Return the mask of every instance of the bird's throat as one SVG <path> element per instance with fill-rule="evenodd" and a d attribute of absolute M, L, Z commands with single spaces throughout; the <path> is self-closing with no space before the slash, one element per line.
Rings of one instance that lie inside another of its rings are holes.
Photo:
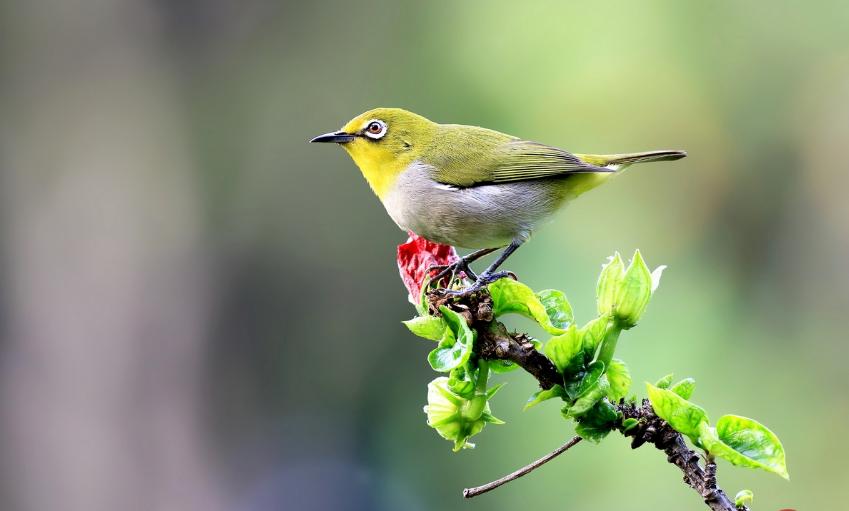
<path fill-rule="evenodd" d="M 368 151 L 356 146 L 344 145 L 377 196 L 383 201 L 386 197 L 399 176 L 407 167 L 412 162 L 412 158 L 405 158 L 388 152 Z"/>

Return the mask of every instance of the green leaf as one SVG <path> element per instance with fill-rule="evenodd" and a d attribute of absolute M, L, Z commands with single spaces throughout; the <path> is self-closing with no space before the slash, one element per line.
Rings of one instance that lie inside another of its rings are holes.
<path fill-rule="evenodd" d="M 587 422 L 583 421 L 577 425 L 575 429 L 576 434 L 589 441 L 595 444 L 599 444 L 610 432 L 613 429 L 605 424 L 599 425 L 594 422 Z"/>
<path fill-rule="evenodd" d="M 566 397 L 566 393 L 563 387 L 559 385 L 555 385 L 553 388 L 546 390 L 541 390 L 533 394 L 529 399 L 524 409 L 525 410 L 535 405 L 547 400 L 558 397 L 562 398 Z"/>
<path fill-rule="evenodd" d="M 463 346 L 456 342 L 456 338 L 451 330 L 446 330 L 442 339 L 436 349 L 430 352 L 428 356 L 428 360 L 431 366 L 435 371 L 446 372 L 463 365 Z"/>
<path fill-rule="evenodd" d="M 603 374 L 595 383 L 580 394 L 574 403 L 569 409 L 567 415 L 572 418 L 576 418 L 580 417 L 587 412 L 598 402 L 606 396 L 609 391 L 610 385 L 606 378 Z"/>
<path fill-rule="evenodd" d="M 618 251 L 606 266 L 604 266 L 597 285 L 597 306 L 599 315 L 603 315 L 610 311 L 616 303 L 617 292 L 624 274 L 624 266 Z"/>
<path fill-rule="evenodd" d="M 440 310 L 448 327 L 445 331 L 444 336 L 437 348 L 429 354 L 428 360 L 434 370 L 441 372 L 446 372 L 463 365 L 468 361 L 474 342 L 474 334 L 468 326 L 464 318 L 452 310 L 442 306 Z"/>
<path fill-rule="evenodd" d="M 402 322 L 408 327 L 410 331 L 418 336 L 432 340 L 439 341 L 443 338 L 445 329 L 448 327 L 444 319 L 440 317 L 430 316 L 420 316 L 411 320 Z"/>
<path fill-rule="evenodd" d="M 680 433 L 687 436 L 696 444 L 698 443 L 700 424 L 710 422 L 704 409 L 683 399 L 678 395 L 671 391 L 655 387 L 647 383 L 649 399 L 656 414 L 669 423 L 671 427 Z"/>
<path fill-rule="evenodd" d="M 506 360 L 499 359 L 489 360 L 489 367 L 493 372 L 498 373 L 506 373 L 515 370 L 520 367 L 513 362 Z"/>
<path fill-rule="evenodd" d="M 552 325 L 557 328 L 565 330 L 571 325 L 574 319 L 572 309 L 564 293 L 554 290 L 544 290 L 534 294 L 544 307 L 547 315 Z"/>
<path fill-rule="evenodd" d="M 552 335 L 559 335 L 564 333 L 564 329 L 559 328 L 552 324 L 545 307 L 529 287 L 511 279 L 501 279 L 488 286 L 493 303 L 493 312 L 495 319 L 505 314 L 514 313 L 522 315 L 539 323 L 544 330 Z"/>
<path fill-rule="evenodd" d="M 584 416 L 576 427 L 576 433 L 584 439 L 597 444 L 607 436 L 613 428 L 613 422 L 618 417 L 613 406 L 603 401 L 598 403 Z"/>
<path fill-rule="evenodd" d="M 688 378 L 679 382 L 672 386 L 670 390 L 674 392 L 684 399 L 689 400 L 692 395 L 694 390 L 695 382 L 693 378 Z"/>
<path fill-rule="evenodd" d="M 610 384 L 610 389 L 608 397 L 611 401 L 615 402 L 626 396 L 630 388 L 631 382 L 630 373 L 625 363 L 617 359 L 613 359 L 606 371 L 607 378 Z"/>
<path fill-rule="evenodd" d="M 746 500 L 753 503 L 753 493 L 748 490 L 742 490 L 735 496 L 735 507 L 740 508 L 744 506 Z"/>
<path fill-rule="evenodd" d="M 581 330 L 583 334 L 583 349 L 586 361 L 588 362 L 592 360 L 599 345 L 603 339 L 607 331 L 607 327 L 610 321 L 610 315 L 606 314 L 587 323 Z"/>
<path fill-rule="evenodd" d="M 620 418 L 620 414 L 616 410 L 615 406 L 608 401 L 602 400 L 595 405 L 593 409 L 593 414 L 598 417 L 610 423 L 615 421 Z"/>
<path fill-rule="evenodd" d="M 651 296 L 652 282 L 652 275 L 642 258 L 638 249 L 631 263 L 624 275 L 617 291 L 614 313 L 621 323 L 629 327 L 636 325 L 644 313 Z"/>
<path fill-rule="evenodd" d="M 720 418 L 715 429 L 710 427 L 706 424 L 700 426 L 699 435 L 700 442 L 703 448 L 712 454 L 726 459 L 734 465 L 752 468 L 761 468 L 779 475 L 785 479 L 789 479 L 786 467 L 784 450 L 778 438 L 767 428 L 754 420 L 743 417 L 731 415 L 727 415 Z"/>
<path fill-rule="evenodd" d="M 670 374 L 666 376 L 657 381 L 657 382 L 654 386 L 661 389 L 669 389 L 673 375 L 674 374 Z"/>
<path fill-rule="evenodd" d="M 583 366 L 584 361 L 583 344 L 583 336 L 574 325 L 571 325 L 564 334 L 551 338 L 546 345 L 545 352 L 546 356 L 552 361 L 559 372 L 565 375 L 572 374 L 580 370 Z"/>
<path fill-rule="evenodd" d="M 586 374 L 586 371 L 581 371 L 575 374 L 571 374 L 568 378 L 564 378 L 564 388 L 569 399 L 572 400 L 576 399 L 581 390 L 581 384 Z"/>
<path fill-rule="evenodd" d="M 571 375 L 566 379 L 564 387 L 570 399 L 575 399 L 580 395 L 585 392 L 591 387 L 596 384 L 604 372 L 604 365 L 602 361 L 597 361 L 589 365 L 586 371 L 582 371 L 575 374 Z"/>
<path fill-rule="evenodd" d="M 623 420 L 622 424 L 623 428 L 623 432 L 625 432 L 629 430 L 638 425 L 639 421 L 637 419 L 633 418 L 629 418 L 624 420 Z"/>
<path fill-rule="evenodd" d="M 587 367 L 586 375 L 583 378 L 579 390 L 579 394 L 583 394 L 590 388 L 595 385 L 604 373 L 605 368 L 603 362 L 597 361 Z"/>
<path fill-rule="evenodd" d="M 487 400 L 491 399 L 500 388 L 502 388 L 508 382 L 504 382 L 488 389 L 486 392 L 487 396 Z"/>
<path fill-rule="evenodd" d="M 467 343 L 472 344 L 472 332 L 465 320 L 465 318 L 454 311 L 442 305 L 440 309 L 442 316 L 448 327 L 455 335 L 458 340 L 465 338 Z"/>

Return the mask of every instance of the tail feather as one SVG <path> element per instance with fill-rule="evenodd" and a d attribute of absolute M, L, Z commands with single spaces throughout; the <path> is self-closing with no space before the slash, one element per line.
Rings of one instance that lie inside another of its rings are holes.
<path fill-rule="evenodd" d="M 652 151 L 626 154 L 606 155 L 585 155 L 575 154 L 576 157 L 587 163 L 600 167 L 613 167 L 618 169 L 635 163 L 678 160 L 687 156 L 686 151 L 670 150 L 661 150 L 657 151 Z"/>

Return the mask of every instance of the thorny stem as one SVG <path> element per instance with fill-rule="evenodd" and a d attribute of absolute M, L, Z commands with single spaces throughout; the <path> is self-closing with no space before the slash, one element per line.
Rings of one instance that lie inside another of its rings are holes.
<path fill-rule="evenodd" d="M 614 428 L 626 437 L 633 437 L 632 446 L 635 449 L 649 442 L 666 453 L 668 462 L 677 466 L 684 475 L 684 482 L 697 491 L 712 511 L 737 511 L 734 504 L 717 485 L 715 476 L 716 466 L 712 459 L 708 459 L 705 471 L 699 464 L 699 456 L 687 447 L 683 437 L 655 414 L 648 400 L 644 400 L 641 407 L 621 401 L 613 406 L 624 416 L 614 424 Z M 501 323 L 494 320 L 491 299 L 486 293 L 479 293 L 456 301 L 437 290 L 427 293 L 431 311 L 438 311 L 440 305 L 444 305 L 461 314 L 470 326 L 479 332 L 478 356 L 486 360 L 500 359 L 512 361 L 534 377 L 542 389 L 547 390 L 564 381 L 549 359 L 535 349 L 528 337 L 523 334 L 510 333 Z M 567 444 L 560 449 L 523 469 L 482 487 L 464 490 L 464 497 L 470 497 L 490 490 L 524 475 L 568 449 Z M 624 432 L 622 421 L 629 418 L 638 419 L 638 425 Z M 481 488 L 487 488 L 477 493 L 469 494 Z"/>
<path fill-rule="evenodd" d="M 542 458 L 508 475 L 490 483 L 477 487 L 464 489 L 463 494 L 463 498 L 471 498 L 487 492 L 527 474 L 563 453 L 582 440 L 581 436 L 575 436 L 565 444 Z"/>

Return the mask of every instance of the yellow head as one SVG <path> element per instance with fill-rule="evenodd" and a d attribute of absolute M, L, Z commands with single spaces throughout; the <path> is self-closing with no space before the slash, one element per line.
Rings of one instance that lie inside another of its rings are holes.
<path fill-rule="evenodd" d="M 382 200 L 390 190 L 396 179 L 410 163 L 420 158 L 422 154 L 430 149 L 434 134 L 438 125 L 416 114 L 398 108 L 378 108 L 361 114 L 349 122 L 339 131 L 315 137 L 311 142 L 333 142 L 341 144 L 348 152 L 360 169 L 374 191 Z"/>

